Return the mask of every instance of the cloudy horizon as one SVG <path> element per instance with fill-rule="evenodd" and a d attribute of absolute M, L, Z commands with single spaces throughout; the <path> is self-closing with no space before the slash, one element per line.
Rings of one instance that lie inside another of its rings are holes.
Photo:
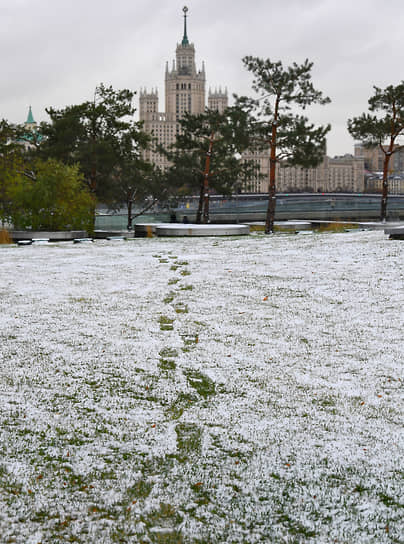
<path fill-rule="evenodd" d="M 353 141 L 346 129 L 346 120 L 365 111 L 374 85 L 383 87 L 403 81 L 401 66 L 404 38 L 401 26 L 404 13 L 404 3 L 400 0 L 386 0 L 383 5 L 374 0 L 341 1 L 321 0 L 289 0 L 285 2 L 262 0 L 253 0 L 247 4 L 238 0 L 215 2 L 211 0 L 138 1 L 117 0 L 113 3 L 102 0 L 71 0 L 69 5 L 53 0 L 17 0 L 0 8 L 4 30 L 0 39 L 3 51 L 0 93 L 0 117 L 14 123 L 25 122 L 30 104 L 36 121 L 47 120 L 45 108 L 51 106 L 59 108 L 91 99 L 95 86 L 102 82 L 117 89 L 128 88 L 137 92 L 141 88 L 158 88 L 160 101 L 159 110 L 164 111 L 164 74 L 166 61 L 171 66 L 177 42 L 181 41 L 183 28 L 182 7 L 188 5 L 188 38 L 195 45 L 197 68 L 205 61 L 208 88 L 227 87 L 230 94 L 251 94 L 251 77 L 242 65 L 241 57 L 250 55 L 282 61 L 285 65 L 307 59 L 314 62 L 313 77 L 314 85 L 333 100 L 330 105 L 307 109 L 307 116 L 317 124 L 331 123 L 332 129 L 328 137 L 328 155 L 353 153 Z"/>

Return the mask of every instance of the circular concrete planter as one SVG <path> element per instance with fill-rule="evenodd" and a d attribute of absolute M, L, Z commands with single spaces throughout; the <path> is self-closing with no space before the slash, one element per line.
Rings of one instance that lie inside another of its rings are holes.
<path fill-rule="evenodd" d="M 190 236 L 230 236 L 249 235 L 250 230 L 248 225 L 230 224 L 225 224 L 221 225 L 217 224 L 206 224 L 202 225 L 198 224 L 169 224 L 159 225 L 156 225 L 156 236 L 177 236 L 175 237 L 184 236 L 182 237 Z"/>

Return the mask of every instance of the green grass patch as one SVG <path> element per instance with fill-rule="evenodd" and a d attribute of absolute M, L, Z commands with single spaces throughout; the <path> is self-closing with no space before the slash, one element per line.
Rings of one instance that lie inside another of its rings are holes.
<path fill-rule="evenodd" d="M 159 353 L 160 356 L 166 358 L 173 358 L 178 356 L 178 351 L 174 348 L 167 347 L 162 349 L 161 349 Z"/>
<path fill-rule="evenodd" d="M 177 437 L 177 447 L 180 453 L 188 455 L 191 454 L 200 454 L 201 450 L 202 440 L 202 432 L 201 428 L 197 425 L 193 423 L 184 422 L 176 425 L 175 430 Z"/>
<path fill-rule="evenodd" d="M 179 419 L 187 408 L 189 408 L 193 403 L 198 401 L 198 397 L 192 394 L 181 392 L 177 397 L 177 398 L 171 405 L 168 410 L 169 415 L 173 419 Z"/>
<path fill-rule="evenodd" d="M 153 544 L 183 544 L 184 542 L 181 532 L 178 528 L 179 524 L 182 522 L 183 518 L 177 511 L 173 505 L 161 502 L 159 508 L 152 511 L 146 516 L 142 516 L 141 519 L 145 525 L 147 533 L 147 539 L 143 540 L 140 536 L 139 541 L 140 544 L 152 543 Z M 122 542 L 128 542 L 125 538 Z M 154 530 L 158 526 L 158 531 Z"/>
<path fill-rule="evenodd" d="M 173 330 L 174 326 L 173 327 L 174 319 L 168 318 L 167 316 L 161 315 L 159 318 L 160 330 L 167 331 Z"/>
<path fill-rule="evenodd" d="M 177 304 L 174 309 L 177 314 L 184 313 L 188 313 L 188 306 L 185 304 Z"/>
<path fill-rule="evenodd" d="M 175 370 L 176 368 L 176 364 L 174 360 L 170 359 L 168 359 L 160 358 L 159 363 L 159 368 L 163 370 L 169 371 L 170 370 Z"/>
<path fill-rule="evenodd" d="M 292 519 L 288 514 L 282 513 L 278 518 L 278 522 L 285 526 L 288 530 L 289 534 L 299 536 L 297 537 L 314 538 L 316 535 L 316 533 L 299 522 Z"/>
<path fill-rule="evenodd" d="M 190 347 L 188 346 L 192 346 L 198 343 L 199 342 L 199 338 L 197 334 L 190 335 L 186 334 L 188 335 L 181 335 L 185 346 Z"/>
<path fill-rule="evenodd" d="M 175 297 L 175 293 L 173 292 L 171 292 L 167 294 L 163 300 L 163 302 L 167 304 L 171 303 L 174 299 Z"/>
<path fill-rule="evenodd" d="M 150 494 L 153 487 L 151 483 L 142 479 L 138 481 L 132 486 L 127 488 L 126 492 L 131 500 L 138 499 L 143 499 L 147 498 Z"/>
<path fill-rule="evenodd" d="M 207 376 L 196 370 L 185 370 L 184 373 L 190 386 L 194 388 L 202 397 L 207 398 L 210 396 L 215 394 L 215 384 L 212 379 Z"/>

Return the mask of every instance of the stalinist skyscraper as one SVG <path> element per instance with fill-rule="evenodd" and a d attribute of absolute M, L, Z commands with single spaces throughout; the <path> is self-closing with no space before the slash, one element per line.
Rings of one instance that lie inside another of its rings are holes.
<path fill-rule="evenodd" d="M 167 61 L 165 73 L 165 113 L 158 112 L 158 95 L 157 90 L 149 92 L 145 89 L 140 91 L 139 106 L 139 119 L 144 122 L 144 130 L 155 137 L 158 143 L 166 147 L 175 141 L 176 135 L 179 129 L 178 121 L 182 118 L 185 112 L 196 114 L 204 112 L 206 105 L 206 80 L 205 67 L 203 61 L 200 71 L 196 68 L 194 44 L 189 42 L 187 32 L 187 16 L 188 8 L 184 6 L 184 29 L 182 41 L 176 46 L 176 57 L 170 70 Z M 223 92 L 220 88 L 214 92 L 209 91 L 208 100 L 208 108 L 223 111 L 228 105 L 227 89 Z M 146 152 L 146 158 L 163 168 L 167 166 L 167 160 L 152 149 Z"/>

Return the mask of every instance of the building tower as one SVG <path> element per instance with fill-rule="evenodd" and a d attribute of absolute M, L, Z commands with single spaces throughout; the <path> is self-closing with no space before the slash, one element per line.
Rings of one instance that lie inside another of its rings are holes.
<path fill-rule="evenodd" d="M 227 87 L 223 93 L 221 87 L 213 92 L 209 88 L 208 101 L 208 108 L 211 110 L 215 110 L 221 113 L 228 107 L 228 98 Z"/>
<path fill-rule="evenodd" d="M 148 121 L 157 120 L 158 112 L 158 93 L 157 88 L 154 92 L 153 90 L 149 93 L 145 90 L 140 90 L 139 97 L 139 114 L 140 118 L 144 121 Z"/>
<path fill-rule="evenodd" d="M 35 144 L 39 143 L 42 139 L 41 135 L 38 131 L 38 124 L 34 119 L 31 106 L 29 106 L 29 110 L 28 112 L 27 119 L 24 123 L 25 132 L 21 139 L 17 141 L 27 150 L 35 147 Z"/>
<path fill-rule="evenodd" d="M 206 104 L 205 91 L 206 80 L 205 67 L 203 61 L 200 71 L 196 68 L 194 44 L 189 42 L 187 31 L 187 19 L 188 7 L 183 7 L 184 20 L 183 36 L 181 42 L 176 45 L 176 57 L 170 70 L 167 62 L 165 72 L 165 112 L 158 112 L 158 97 L 157 90 L 149 92 L 143 88 L 139 94 L 139 118 L 144 124 L 144 130 L 153 136 L 160 145 L 167 147 L 174 142 L 179 129 L 179 121 L 187 111 L 192 114 L 204 113 Z M 222 111 L 227 105 L 227 90 L 223 94 L 221 89 L 212 94 L 209 107 Z M 166 168 L 168 164 L 167 159 L 151 148 L 144 153 L 144 158 L 154 163 L 161 168 Z"/>
<path fill-rule="evenodd" d="M 24 124 L 24 126 L 27 130 L 31 131 L 36 130 L 37 126 L 37 124 L 33 117 L 31 105 L 29 108 L 27 119 Z"/>
<path fill-rule="evenodd" d="M 189 43 L 187 32 L 187 15 L 188 9 L 185 5 L 183 9 L 184 15 L 184 34 L 181 43 L 177 44 L 176 51 L 176 61 L 173 62 L 173 66 L 171 72 L 166 69 L 165 80 L 165 93 L 166 105 L 165 103 L 166 115 L 175 116 L 176 121 L 182 118 L 185 112 L 193 114 L 198 114 L 203 112 L 205 108 L 205 80 L 206 82 L 204 62 L 202 65 L 202 69 L 197 72 L 195 60 L 195 48 L 193 43 Z"/>

